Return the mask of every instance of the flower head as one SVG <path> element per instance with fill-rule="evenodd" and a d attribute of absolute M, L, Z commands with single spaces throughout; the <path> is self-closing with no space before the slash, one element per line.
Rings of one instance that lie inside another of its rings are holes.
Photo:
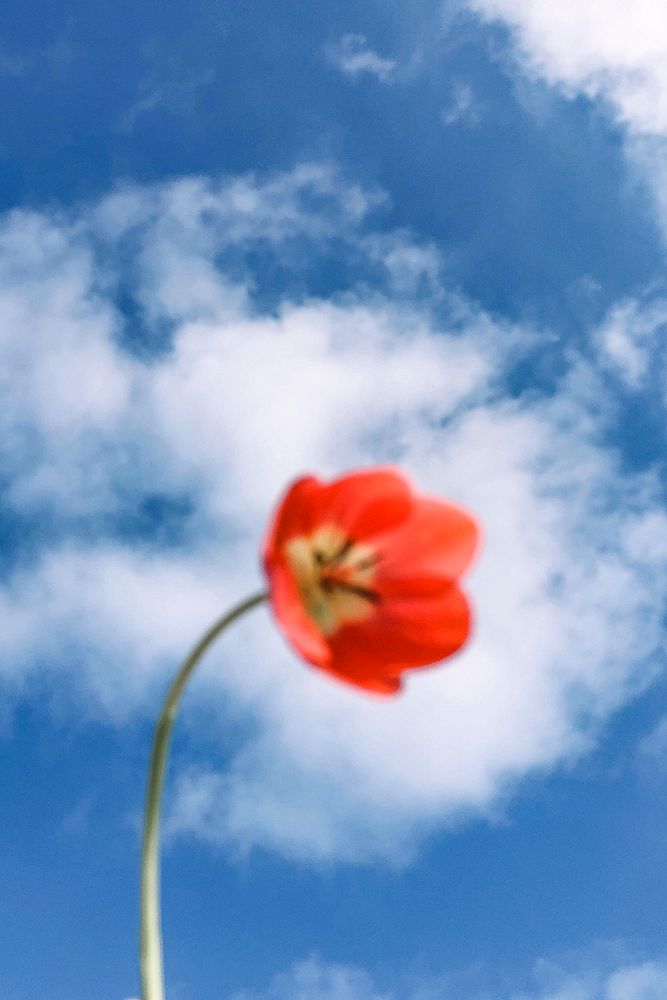
<path fill-rule="evenodd" d="M 403 474 L 389 468 L 356 471 L 326 484 L 309 475 L 293 483 L 280 503 L 264 543 L 264 564 L 269 582 L 271 604 L 280 627 L 292 645 L 310 663 L 347 682 L 375 692 L 390 694 L 399 690 L 403 671 L 436 663 L 460 649 L 470 632 L 470 609 L 457 581 L 470 564 L 478 544 L 479 528 L 470 514 L 449 502 L 416 494 Z"/>

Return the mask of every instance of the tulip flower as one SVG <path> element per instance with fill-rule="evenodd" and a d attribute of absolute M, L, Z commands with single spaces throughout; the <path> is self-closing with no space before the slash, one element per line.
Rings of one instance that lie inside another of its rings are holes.
<path fill-rule="evenodd" d="M 289 488 L 273 518 L 264 543 L 263 558 L 269 589 L 246 599 L 217 621 L 194 647 L 172 682 L 156 725 L 146 794 L 141 873 L 140 971 L 143 1000 L 165 1000 L 159 898 L 159 829 L 162 794 L 172 727 L 184 689 L 204 653 L 227 626 L 253 608 L 268 600 L 281 630 L 295 650 L 309 663 L 344 682 L 384 696 L 398 692 L 403 672 L 437 663 L 460 649 L 470 632 L 470 608 L 458 582 L 470 564 L 478 545 L 479 531 L 473 516 L 450 502 L 418 494 L 399 471 L 382 468 L 351 473 L 326 484 L 311 475 L 300 479 Z"/>
<path fill-rule="evenodd" d="M 270 600 L 277 621 L 290 643 L 307 661 L 338 678 L 374 692 L 390 694 L 399 690 L 401 672 L 439 662 L 461 648 L 470 631 L 470 609 L 457 581 L 470 564 L 478 544 L 479 530 L 470 514 L 448 502 L 415 494 L 405 477 L 390 468 L 352 473 L 327 484 L 311 476 L 300 479 L 290 487 L 276 514 L 264 546 L 264 565 L 270 585 Z"/>

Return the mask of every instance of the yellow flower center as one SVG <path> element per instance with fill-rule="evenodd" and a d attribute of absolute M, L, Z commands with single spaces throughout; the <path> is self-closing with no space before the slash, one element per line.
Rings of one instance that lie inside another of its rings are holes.
<path fill-rule="evenodd" d="M 326 525 L 319 528 L 310 536 L 299 536 L 286 543 L 285 552 L 306 610 L 323 635 L 329 636 L 346 623 L 361 621 L 372 616 L 380 597 L 373 587 L 378 554 L 369 546 L 353 542 L 336 525 Z"/>

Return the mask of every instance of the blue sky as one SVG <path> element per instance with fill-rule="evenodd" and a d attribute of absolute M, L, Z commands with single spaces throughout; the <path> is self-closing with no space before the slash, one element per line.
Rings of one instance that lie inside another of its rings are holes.
<path fill-rule="evenodd" d="M 326 475 L 373 462 L 398 462 L 423 488 L 467 503 L 485 522 L 486 546 L 469 583 L 478 618 L 474 641 L 446 668 L 415 675 L 401 698 L 382 704 L 332 683 L 294 659 L 261 609 L 214 649 L 190 689 L 178 726 L 166 799 L 164 922 L 168 997 L 179 1000 L 663 1000 L 667 993 L 666 911 L 667 703 L 663 650 L 667 549 L 666 454 L 667 35 L 659 0 L 638 3 L 529 0 L 337 4 L 20 4 L 10 0 L 0 13 L 0 380 L 2 386 L 0 627 L 0 990 L 4 1000 L 130 1000 L 138 995 L 136 960 L 138 837 L 151 726 L 166 684 L 189 645 L 222 609 L 262 583 L 256 554 L 271 507 L 289 479 L 308 468 Z"/>

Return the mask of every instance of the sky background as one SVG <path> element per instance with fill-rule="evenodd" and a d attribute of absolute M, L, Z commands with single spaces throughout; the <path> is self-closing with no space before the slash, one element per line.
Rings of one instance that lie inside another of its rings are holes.
<path fill-rule="evenodd" d="M 379 702 L 307 668 L 286 648 L 264 608 L 236 626 L 207 658 L 188 693 L 177 727 L 166 799 L 163 905 L 168 1000 L 663 1000 L 667 994 L 667 688 L 663 640 L 667 582 L 667 274 L 667 18 L 662 1 L 494 0 L 334 3 L 7 2 L 0 12 L 0 501 L 2 520 L 0 574 L 0 992 L 4 1000 L 130 1000 L 138 995 L 136 957 L 139 830 L 151 728 L 168 680 L 196 636 L 227 606 L 262 585 L 257 552 L 271 509 L 288 481 L 306 470 L 329 476 L 360 465 L 393 462 L 422 487 L 470 506 L 485 524 L 485 548 L 468 583 L 478 618 L 474 639 L 446 668 L 414 674 L 400 698 Z"/>

